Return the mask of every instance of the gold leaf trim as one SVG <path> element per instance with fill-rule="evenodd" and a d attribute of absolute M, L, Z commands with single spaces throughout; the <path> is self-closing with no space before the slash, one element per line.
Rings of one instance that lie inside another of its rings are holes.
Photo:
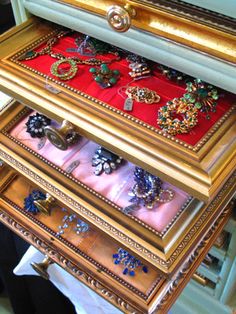
<path fill-rule="evenodd" d="M 82 213 L 82 216 L 86 215 L 94 221 L 94 225 L 100 226 L 111 233 L 117 238 L 125 242 L 127 246 L 131 247 L 136 250 L 140 254 L 151 260 L 155 265 L 159 265 L 168 270 L 171 265 L 172 265 L 189 242 L 191 240 L 191 236 L 196 233 L 205 222 L 205 221 L 214 210 L 218 203 L 225 194 L 230 186 L 232 186 L 235 182 L 236 174 L 236 170 L 228 180 L 221 190 L 217 196 L 212 202 L 206 209 L 203 213 L 200 218 L 190 230 L 183 240 L 179 245 L 173 254 L 168 260 L 164 260 L 129 237 L 99 217 L 82 206 L 57 188 L 52 185 L 46 181 L 41 177 L 30 170 L 25 166 L 6 153 L 0 148 L 0 155 L 4 159 L 9 163 L 14 165 L 41 185 L 43 185 L 46 191 L 50 191 L 57 195 L 58 198 L 64 203 L 79 213 Z"/>
<path fill-rule="evenodd" d="M 164 296 L 160 301 L 156 307 L 154 312 L 162 310 L 164 306 L 168 303 L 169 299 L 177 289 L 181 283 L 181 282 L 185 280 L 185 278 L 194 262 L 195 262 L 197 258 L 201 253 L 220 224 L 221 224 L 222 220 L 226 217 L 230 210 L 230 206 L 229 206 L 224 209 L 224 210 L 218 219 L 211 227 L 209 231 L 194 251 L 190 256 L 189 258 L 184 264 L 180 271 L 172 282 Z"/>

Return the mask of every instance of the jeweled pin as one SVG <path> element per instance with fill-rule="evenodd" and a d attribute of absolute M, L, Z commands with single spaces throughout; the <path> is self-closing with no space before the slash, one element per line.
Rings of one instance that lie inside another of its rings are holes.
<path fill-rule="evenodd" d="M 50 119 L 43 115 L 38 113 L 37 113 L 34 115 L 29 116 L 29 117 L 26 123 L 27 130 L 25 131 L 28 132 L 31 136 L 33 138 L 40 138 L 45 137 L 44 128 L 49 125 L 50 125 L 51 121 Z"/>
<path fill-rule="evenodd" d="M 99 175 L 103 173 L 104 171 L 107 175 L 108 174 L 112 173 L 112 171 L 116 170 L 121 164 L 123 160 L 122 157 L 120 157 L 112 152 L 104 148 L 99 146 L 94 155 L 92 159 L 92 166 L 95 167 L 94 175 Z"/>
<path fill-rule="evenodd" d="M 103 64 L 99 67 L 101 68 L 90 68 L 89 72 L 92 73 L 94 80 L 98 83 L 101 88 L 106 88 L 111 87 L 116 84 L 119 78 L 120 74 L 119 70 L 110 70 L 107 64 Z"/>
<path fill-rule="evenodd" d="M 33 190 L 24 200 L 24 208 L 26 211 L 35 215 L 39 213 L 40 211 L 35 204 L 35 201 L 40 200 L 45 200 L 47 195 L 39 190 Z"/>

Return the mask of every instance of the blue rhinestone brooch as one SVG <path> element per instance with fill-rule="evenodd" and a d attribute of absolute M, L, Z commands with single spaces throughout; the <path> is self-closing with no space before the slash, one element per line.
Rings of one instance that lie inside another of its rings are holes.
<path fill-rule="evenodd" d="M 24 208 L 26 211 L 35 215 L 39 213 L 40 212 L 39 210 L 34 203 L 34 201 L 41 200 L 45 200 L 47 195 L 39 190 L 33 190 L 31 194 L 24 199 Z"/>

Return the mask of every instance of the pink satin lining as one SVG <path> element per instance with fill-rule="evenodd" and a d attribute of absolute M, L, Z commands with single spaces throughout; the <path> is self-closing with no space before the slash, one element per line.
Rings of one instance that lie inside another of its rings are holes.
<path fill-rule="evenodd" d="M 99 176 L 94 175 L 94 168 L 91 164 L 91 161 L 98 144 L 83 138 L 75 145 L 74 145 L 65 151 L 60 150 L 55 147 L 47 140 L 43 148 L 38 150 L 39 139 L 35 138 L 36 139 L 31 138 L 30 134 L 26 132 L 25 122 L 28 120 L 28 117 L 22 120 L 11 130 L 10 134 L 19 141 L 65 171 L 73 161 L 79 160 L 80 164 L 72 173 L 73 176 L 89 187 L 102 195 L 122 208 L 132 204 L 129 202 L 130 198 L 128 194 L 134 184 L 133 177 L 133 173 L 135 166 L 129 162 L 125 162 L 120 168 L 109 175 L 104 174 L 104 173 Z M 158 203 L 152 210 L 143 207 L 133 212 L 133 215 L 155 229 L 159 232 L 162 232 L 177 214 L 189 197 L 189 195 L 183 191 L 165 182 L 162 188 L 168 188 L 173 190 L 175 194 L 173 200 L 167 203 Z"/>

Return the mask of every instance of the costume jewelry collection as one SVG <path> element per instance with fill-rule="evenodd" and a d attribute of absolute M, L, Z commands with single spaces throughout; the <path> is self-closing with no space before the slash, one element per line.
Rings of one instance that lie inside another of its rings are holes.
<path fill-rule="evenodd" d="M 96 66 L 89 69 L 94 79 L 101 88 L 113 87 L 117 82 L 121 75 L 119 70 L 113 70 L 109 68 L 108 64 L 121 60 L 122 55 L 126 55 L 126 59 L 129 65 L 130 72 L 128 74 L 133 80 L 125 86 L 119 88 L 118 93 L 123 99 L 122 91 L 127 95 L 124 105 L 124 111 L 132 111 L 134 101 L 138 103 L 153 104 L 159 103 L 161 98 L 155 91 L 143 86 L 129 86 L 138 79 L 150 77 L 154 63 L 138 55 L 132 54 L 89 36 L 85 36 L 81 35 L 75 39 L 76 48 L 67 48 L 65 52 L 75 52 L 84 56 L 93 57 L 85 60 L 75 56 L 67 57 L 60 53 L 53 52 L 53 48 L 60 39 L 71 33 L 68 29 L 58 32 L 55 36 L 49 39 L 46 44 L 40 51 L 30 50 L 20 57 L 19 60 L 30 60 L 43 55 L 48 55 L 57 60 L 51 67 L 51 74 L 62 80 L 70 80 L 75 76 L 78 70 L 78 65 L 83 64 L 83 65 Z M 157 123 L 163 131 L 172 135 L 189 133 L 198 123 L 198 109 L 205 114 L 207 119 L 210 119 L 210 112 L 215 112 L 218 98 L 219 98 L 218 91 L 212 86 L 197 79 L 192 78 L 180 72 L 164 66 L 159 65 L 159 69 L 167 78 L 179 82 L 186 82 L 186 92 L 182 97 L 169 100 L 166 105 L 159 108 L 158 113 Z M 96 58 L 96 54 L 114 54 L 114 58 L 106 61 Z"/>
<path fill-rule="evenodd" d="M 111 69 L 109 65 L 120 60 L 122 55 L 126 55 L 126 59 L 130 70 L 128 74 L 132 80 L 124 86 L 120 87 L 117 92 L 125 101 L 123 111 L 132 111 L 134 102 L 149 105 L 157 105 L 161 99 L 157 92 L 146 87 L 130 84 L 153 76 L 153 63 L 143 57 L 121 50 L 89 36 L 75 38 L 76 48 L 67 48 L 66 53 L 75 52 L 91 58 L 85 60 L 78 57 L 67 57 L 60 53 L 53 52 L 53 48 L 58 41 L 70 33 L 70 31 L 60 31 L 57 35 L 47 41 L 45 46 L 39 51 L 31 50 L 22 55 L 19 60 L 30 60 L 43 55 L 48 55 L 57 60 L 50 68 L 51 74 L 61 80 L 66 81 L 75 77 L 78 71 L 78 65 L 94 66 L 89 69 L 95 82 L 102 88 L 113 88 L 121 77 L 120 71 Z M 189 133 L 198 123 L 198 111 L 204 113 L 207 119 L 210 119 L 210 113 L 215 111 L 219 95 L 217 89 L 209 84 L 203 82 L 199 79 L 194 79 L 180 72 L 160 65 L 159 69 L 166 78 L 186 85 L 186 92 L 180 97 L 167 101 L 166 105 L 159 107 L 157 123 L 162 130 L 172 136 Z M 149 173 L 140 167 L 136 167 L 134 173 L 134 185 L 129 193 L 131 205 L 124 208 L 123 212 L 129 215 L 141 206 L 152 209 L 159 203 L 170 202 L 174 197 L 174 192 L 170 189 L 162 189 L 163 183 L 160 178 Z M 118 169 L 123 164 L 123 158 L 100 146 L 96 150 L 92 160 L 92 165 L 95 169 L 94 174 L 98 176 L 103 173 L 109 174 Z M 123 275 L 135 276 L 135 268 L 141 269 L 145 273 L 149 272 L 147 267 L 139 260 L 122 248 L 118 248 L 117 253 L 113 254 L 114 264 L 124 266 Z M 57 237 L 62 236 L 72 223 L 77 225 L 73 230 L 78 235 L 85 233 L 89 230 L 89 225 L 78 218 L 76 214 L 70 212 L 66 209 L 62 209 L 65 213 L 61 224 L 58 228 Z M 50 124 L 51 120 L 44 116 L 37 113 L 36 115 L 30 117 L 26 124 L 28 133 L 33 137 L 41 138 L 45 136 L 44 127 Z M 35 215 L 39 212 L 34 204 L 34 200 L 47 198 L 42 192 L 35 190 L 25 199 L 25 210 Z M 96 58 L 96 54 L 113 54 L 114 58 L 106 61 Z M 76 167 L 80 164 L 78 160 Z"/>

